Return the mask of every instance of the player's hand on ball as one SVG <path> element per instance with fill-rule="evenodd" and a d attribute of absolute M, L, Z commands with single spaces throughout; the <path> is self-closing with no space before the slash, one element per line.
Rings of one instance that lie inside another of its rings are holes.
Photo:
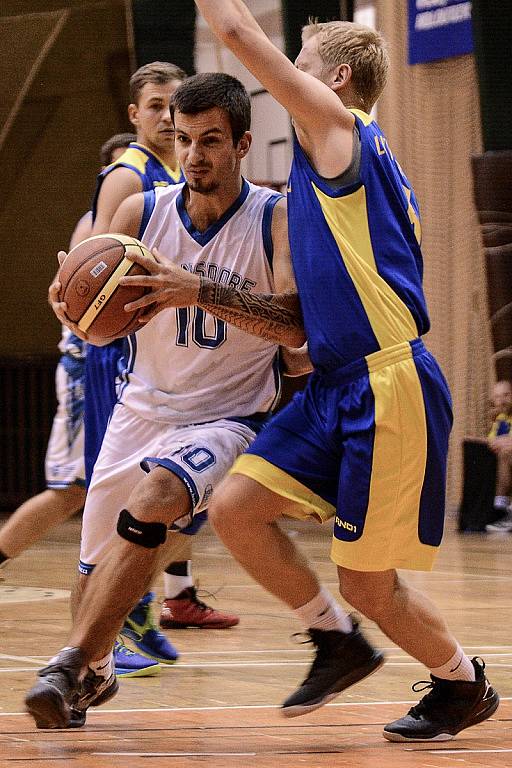
<path fill-rule="evenodd" d="M 197 301 L 200 283 L 198 275 L 192 273 L 176 265 L 161 254 L 157 249 L 152 249 L 154 260 L 141 254 L 130 254 L 129 258 L 144 267 L 149 274 L 145 275 L 125 276 L 120 279 L 120 285 L 135 285 L 150 289 L 143 297 L 125 305 L 124 309 L 128 312 L 143 308 L 145 310 L 139 319 L 141 323 L 146 323 L 162 310 L 171 307 L 185 307 L 194 305 Z"/>
<path fill-rule="evenodd" d="M 61 323 L 65 325 L 78 337 L 85 341 L 89 340 L 86 334 L 81 331 L 76 324 L 72 322 L 66 313 L 67 303 L 60 301 L 59 296 L 61 288 L 61 284 L 59 280 L 59 271 L 48 288 L 48 301 L 54 313 Z M 60 267 L 68 254 L 63 251 L 59 251 L 57 255 Z"/>

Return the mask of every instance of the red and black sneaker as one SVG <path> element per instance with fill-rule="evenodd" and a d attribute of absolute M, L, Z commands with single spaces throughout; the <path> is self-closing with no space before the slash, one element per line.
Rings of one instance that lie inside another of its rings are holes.
<path fill-rule="evenodd" d="M 200 628 L 221 629 L 229 628 L 238 625 L 240 620 L 238 616 L 214 609 L 198 599 L 195 587 L 191 586 L 185 589 L 174 598 L 163 600 L 160 618 L 160 627 L 167 629 L 184 629 L 188 627 Z"/>

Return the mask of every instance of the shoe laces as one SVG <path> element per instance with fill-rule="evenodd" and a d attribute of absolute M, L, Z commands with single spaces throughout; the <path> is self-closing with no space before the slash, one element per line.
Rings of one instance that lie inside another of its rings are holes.
<path fill-rule="evenodd" d="M 142 623 L 136 621 L 131 617 L 131 613 L 127 618 L 132 632 L 137 635 L 140 641 L 147 632 L 152 630 L 158 633 L 158 629 L 154 617 L 152 609 L 152 603 L 149 602 L 143 605 L 138 604 L 134 610 L 141 611 L 144 619 Z"/>
<path fill-rule="evenodd" d="M 114 649 L 115 651 L 123 653 L 123 655 L 129 656 L 133 655 L 137 655 L 136 652 L 131 649 L 119 638 L 115 642 Z"/>
<path fill-rule="evenodd" d="M 190 597 L 191 602 L 193 602 L 195 606 L 204 612 L 210 612 L 214 610 L 209 606 L 201 600 L 200 600 L 198 596 L 198 592 L 195 586 L 193 586 L 188 589 Z M 201 596 L 203 597 L 216 599 L 216 593 L 205 591 L 207 590 L 201 590 Z"/>
<path fill-rule="evenodd" d="M 316 648 L 316 654 L 307 676 L 302 683 L 303 685 L 314 677 L 325 664 L 325 659 L 327 655 L 327 645 L 323 642 L 324 638 L 321 636 L 325 634 L 325 631 L 312 629 L 308 631 L 294 633 L 290 636 L 294 642 L 299 645 L 312 643 Z M 305 638 L 300 640 L 297 638 Z"/>
<path fill-rule="evenodd" d="M 418 720 L 433 707 L 442 696 L 441 689 L 441 681 L 428 681 L 423 680 L 415 682 L 412 686 L 413 692 L 418 693 L 424 691 L 428 691 L 428 693 L 414 706 L 410 709 L 408 714 Z"/>

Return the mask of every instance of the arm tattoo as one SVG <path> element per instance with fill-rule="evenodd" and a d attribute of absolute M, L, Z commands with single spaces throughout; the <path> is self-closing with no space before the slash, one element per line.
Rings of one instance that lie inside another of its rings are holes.
<path fill-rule="evenodd" d="M 301 346 L 305 339 L 302 316 L 298 295 L 293 293 L 276 295 L 254 294 L 243 292 L 210 280 L 201 276 L 197 304 L 215 316 L 232 324 L 246 332 L 273 342 L 289 346 Z"/>

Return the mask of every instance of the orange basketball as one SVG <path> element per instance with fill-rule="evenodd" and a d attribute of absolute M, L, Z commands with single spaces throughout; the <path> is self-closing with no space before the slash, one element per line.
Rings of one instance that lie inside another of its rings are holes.
<path fill-rule="evenodd" d="M 67 315 L 84 332 L 99 340 L 111 340 L 127 335 L 141 327 L 138 319 L 143 310 L 128 313 L 124 311 L 124 305 L 139 298 L 149 290 L 138 286 L 119 286 L 119 279 L 126 275 L 148 274 L 145 269 L 127 258 L 127 254 L 141 253 L 150 258 L 154 258 L 146 247 L 135 238 L 119 234 L 106 234 L 91 237 L 83 241 L 71 250 L 59 270 L 58 277 L 61 284 L 59 299 L 67 303 Z"/>

